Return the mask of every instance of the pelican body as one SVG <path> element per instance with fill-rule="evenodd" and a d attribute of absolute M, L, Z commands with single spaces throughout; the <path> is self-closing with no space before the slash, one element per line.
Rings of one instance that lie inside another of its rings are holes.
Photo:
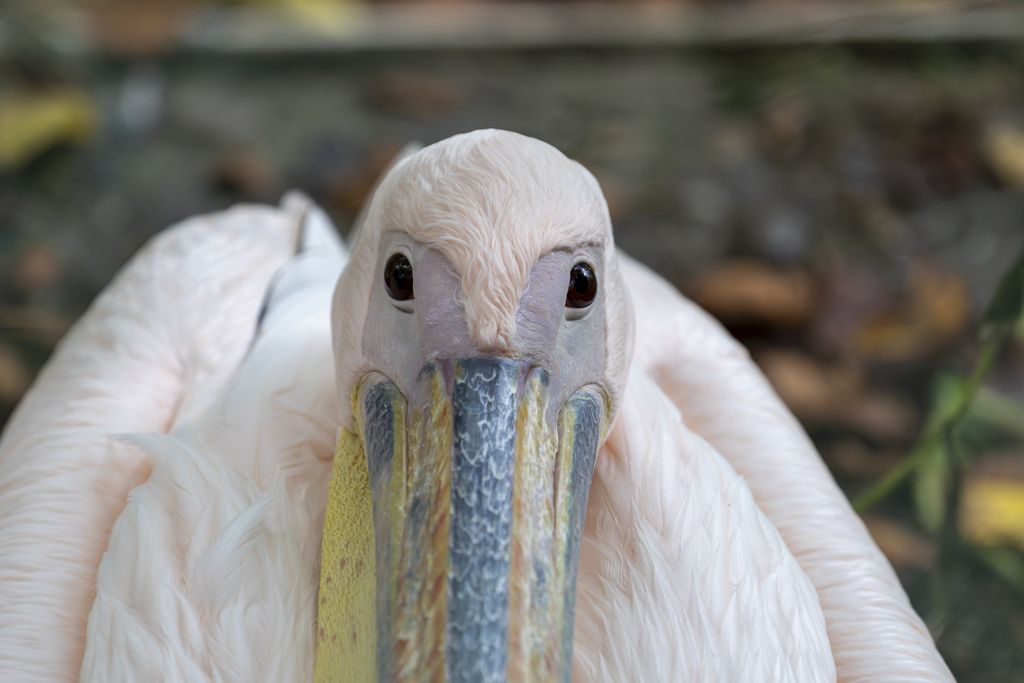
<path fill-rule="evenodd" d="M 605 201 L 593 176 L 546 143 L 493 129 L 456 136 L 398 160 L 373 193 L 349 253 L 320 209 L 294 193 L 278 208 L 248 206 L 188 221 L 155 238 L 121 273 L 64 340 L 0 439 L 0 669 L 4 681 L 395 681 L 537 683 L 600 681 L 949 681 L 953 679 L 895 577 L 801 430 L 742 350 L 717 324 L 655 275 L 616 251 Z"/>

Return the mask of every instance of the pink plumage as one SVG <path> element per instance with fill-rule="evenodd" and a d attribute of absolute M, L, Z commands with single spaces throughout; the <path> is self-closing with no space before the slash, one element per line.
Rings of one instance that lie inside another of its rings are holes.
<path fill-rule="evenodd" d="M 341 420 L 334 379 L 336 357 L 330 321 L 332 291 L 342 270 L 373 277 L 372 264 L 356 248 L 352 265 L 322 213 L 294 195 L 281 208 L 243 207 L 186 222 L 157 238 L 130 263 L 67 337 L 7 427 L 0 445 L 0 668 L 6 681 L 139 680 L 310 681 L 313 674 L 320 539 L 333 446 Z M 610 303 L 609 324 L 628 324 L 632 299 L 637 331 L 627 380 L 609 390 L 619 403 L 618 416 L 598 456 L 587 514 L 577 591 L 574 681 L 642 681 L 663 680 L 780 681 L 953 680 L 893 573 L 798 425 L 739 346 L 713 320 L 641 265 L 613 254 L 623 282 Z M 491 144 L 524 162 L 514 172 L 539 174 L 531 182 L 559 183 L 559 173 L 574 172 L 572 191 L 593 192 L 597 183 L 551 148 L 508 133 L 483 131 L 440 144 L 446 154 L 485 154 Z M 338 320 L 334 327 L 353 325 L 361 330 L 366 320 Z M 626 363 L 628 347 L 609 350 Z M 467 197 L 482 185 L 467 178 Z"/>

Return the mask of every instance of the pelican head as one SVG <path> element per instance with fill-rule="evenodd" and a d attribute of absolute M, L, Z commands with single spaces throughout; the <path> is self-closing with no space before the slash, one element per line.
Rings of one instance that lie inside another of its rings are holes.
<path fill-rule="evenodd" d="M 403 160 L 388 173 L 373 196 L 334 301 L 334 343 L 343 428 L 361 437 L 368 463 L 376 552 L 376 667 L 379 680 L 518 681 L 568 681 L 571 659 L 576 573 L 587 498 L 597 450 L 616 411 L 628 367 L 633 318 L 616 261 L 607 204 L 593 175 L 546 143 L 513 133 L 488 129 L 447 139 Z"/>

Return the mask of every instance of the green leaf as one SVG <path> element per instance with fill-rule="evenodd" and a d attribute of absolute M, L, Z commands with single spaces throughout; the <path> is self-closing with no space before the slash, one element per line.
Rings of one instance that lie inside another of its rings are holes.
<path fill-rule="evenodd" d="M 1006 335 L 1013 331 L 1024 310 L 1024 248 L 1013 265 L 1003 276 L 994 295 L 982 316 L 980 332 L 982 339 L 990 339 L 994 337 Z"/>
<path fill-rule="evenodd" d="M 951 374 L 940 374 L 936 380 L 933 392 L 933 407 L 932 412 L 929 416 L 929 423 L 925 429 L 937 428 L 955 418 L 963 409 L 964 404 L 971 398 L 965 395 L 967 388 L 963 379 Z"/>
<path fill-rule="evenodd" d="M 1003 430 L 1024 438 L 1024 402 L 987 387 L 981 387 L 976 394 L 969 413 L 970 417 L 982 420 Z"/>
<path fill-rule="evenodd" d="M 980 547 L 974 549 L 975 555 L 1020 594 L 1024 596 L 1024 556 L 1012 548 L 1000 546 L 1001 547 Z"/>
<path fill-rule="evenodd" d="M 927 526 L 932 525 L 939 511 L 945 509 L 945 487 L 939 487 L 941 470 L 939 465 L 930 462 L 938 448 L 947 449 L 947 440 L 958 431 L 984 378 L 991 368 L 1003 344 L 1013 330 L 1024 309 L 1024 248 L 1014 265 L 1004 276 L 983 318 L 980 333 L 982 344 L 973 369 L 964 380 L 942 378 L 938 381 L 935 403 L 923 430 L 910 454 L 883 478 L 854 500 L 854 508 L 860 514 L 888 495 L 913 472 L 921 482 L 915 484 L 915 499 L 922 522 Z M 936 496 L 937 488 L 943 488 L 943 495 Z M 948 471 L 949 461 L 948 453 L 944 464 Z"/>
<path fill-rule="evenodd" d="M 926 530 L 932 533 L 937 533 L 941 530 L 946 514 L 950 475 L 949 452 L 945 441 L 941 440 L 920 463 L 916 469 L 912 490 L 917 517 Z"/>

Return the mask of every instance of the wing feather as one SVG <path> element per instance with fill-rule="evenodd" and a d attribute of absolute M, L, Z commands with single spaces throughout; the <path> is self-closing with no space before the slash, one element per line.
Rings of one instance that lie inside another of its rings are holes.
<path fill-rule="evenodd" d="M 156 237 L 126 266 L 62 342 L 8 424 L 0 442 L 0 670 L 5 681 L 78 681 L 85 643 L 86 620 L 94 599 L 97 570 L 115 520 L 124 507 L 130 490 L 148 478 L 152 462 L 136 449 L 115 444 L 112 433 L 166 432 L 173 423 L 204 413 L 242 358 L 252 336 L 260 301 L 272 274 L 294 253 L 298 226 L 294 216 L 276 209 L 237 207 L 225 213 L 190 220 Z"/>
<path fill-rule="evenodd" d="M 326 217 L 306 200 L 293 196 L 285 202 L 304 217 L 300 250 L 278 273 L 265 298 L 258 336 L 225 387 L 200 417 L 179 421 L 168 434 L 129 437 L 156 462 L 150 479 L 133 492 L 111 535 L 110 549 L 100 565 L 95 603 L 90 615 L 82 681 L 110 682 L 139 680 L 290 683 L 313 679 L 320 546 L 329 479 L 338 427 L 330 321 L 331 294 L 347 256 Z"/>
<path fill-rule="evenodd" d="M 630 378 L 619 417 L 599 456 L 590 495 L 580 563 L 573 681 L 644 682 L 648 681 L 829 682 L 837 679 L 824 619 L 814 588 L 773 525 L 755 503 L 749 487 L 715 449 L 684 426 L 677 409 L 654 383 L 641 374 Z"/>
<path fill-rule="evenodd" d="M 636 309 L 636 344 L 632 372 L 650 375 L 677 406 L 688 426 L 719 450 L 749 485 L 757 503 L 774 524 L 816 588 L 827 623 L 840 682 L 907 680 L 945 682 L 954 680 L 920 618 L 912 608 L 899 580 L 830 474 L 806 434 L 743 349 L 716 321 L 658 276 L 631 259 L 623 258 L 622 268 Z"/>

